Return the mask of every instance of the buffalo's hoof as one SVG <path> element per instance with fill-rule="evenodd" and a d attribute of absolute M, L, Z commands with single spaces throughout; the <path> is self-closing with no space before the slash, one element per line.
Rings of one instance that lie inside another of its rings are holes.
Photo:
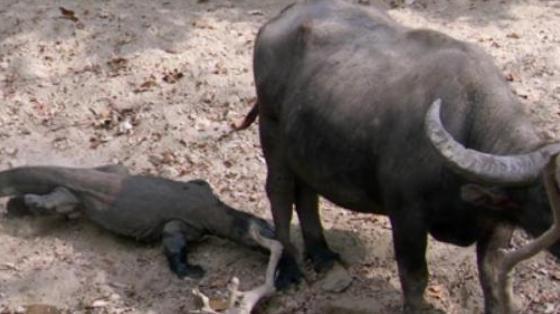
<path fill-rule="evenodd" d="M 327 272 L 326 271 L 325 277 L 320 280 L 320 286 L 323 291 L 330 292 L 339 293 L 345 290 L 351 285 L 352 281 L 352 277 L 349 273 L 347 269 L 339 263 L 335 262 L 332 268 Z"/>
<path fill-rule="evenodd" d="M 290 255 L 286 254 L 282 254 L 282 256 L 278 264 L 278 267 L 276 273 L 275 285 L 278 290 L 284 290 L 290 287 L 290 286 L 299 284 L 303 278 L 303 274 L 300 270 L 294 258 Z"/>
<path fill-rule="evenodd" d="M 205 276 L 205 272 L 203 268 L 197 265 L 189 265 L 186 276 L 193 279 L 200 279 Z"/>
<path fill-rule="evenodd" d="M 403 309 L 403 314 L 439 314 L 443 312 L 435 308 L 422 297 L 417 297 L 415 298 L 411 298 L 407 303 L 406 299 Z"/>
<path fill-rule="evenodd" d="M 314 270 L 319 273 L 327 271 L 333 268 L 334 264 L 340 261 L 340 256 L 336 253 L 327 248 L 325 249 L 316 249 L 308 251 L 307 257 L 311 262 Z"/>

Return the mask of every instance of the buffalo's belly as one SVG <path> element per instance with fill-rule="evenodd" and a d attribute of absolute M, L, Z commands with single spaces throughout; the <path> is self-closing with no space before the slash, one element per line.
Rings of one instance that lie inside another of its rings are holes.
<path fill-rule="evenodd" d="M 467 221 L 448 221 L 448 222 L 436 224 L 431 225 L 429 229 L 429 233 L 437 240 L 442 242 L 449 243 L 460 246 L 467 246 L 471 245 L 477 241 L 479 237 L 479 231 L 476 225 Z"/>
<path fill-rule="evenodd" d="M 485 221 L 484 214 L 479 212 L 479 210 L 454 198 L 450 199 L 446 202 L 440 202 L 436 204 L 432 204 L 431 209 L 427 213 L 427 221 L 429 233 L 438 241 L 449 243 L 460 246 L 468 246 L 476 242 L 480 238 L 481 234 L 480 221 Z M 439 199 L 443 199 L 445 195 L 457 195 L 459 191 L 447 190 L 442 188 L 442 195 Z"/>
<path fill-rule="evenodd" d="M 339 206 L 355 211 L 385 214 L 385 212 L 376 196 L 377 188 L 373 179 L 374 173 L 368 174 L 368 167 L 359 164 L 357 156 L 346 155 L 341 152 L 330 154 L 323 154 L 322 151 L 329 151 L 329 149 L 319 150 L 314 154 L 310 154 L 303 156 L 294 150 L 288 151 L 288 156 L 290 167 L 294 172 L 298 179 L 302 181 L 310 187 L 318 194 Z M 298 143 L 293 143 L 292 147 L 296 147 Z"/>
<path fill-rule="evenodd" d="M 326 181 L 319 180 L 308 184 L 319 194 L 331 202 L 341 207 L 357 212 L 381 214 L 385 215 L 387 213 L 379 202 L 375 201 L 366 195 L 364 192 L 352 187 L 342 188 L 333 188 L 333 186 L 326 186 L 322 183 Z"/>

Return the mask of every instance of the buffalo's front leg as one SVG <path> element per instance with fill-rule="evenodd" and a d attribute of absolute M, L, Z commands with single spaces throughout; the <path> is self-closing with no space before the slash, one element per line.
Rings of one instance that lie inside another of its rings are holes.
<path fill-rule="evenodd" d="M 295 191 L 295 180 L 292 172 L 286 162 L 282 145 L 277 134 L 277 122 L 261 117 L 260 130 L 261 143 L 267 166 L 266 192 L 270 202 L 272 214 L 275 226 L 275 231 L 276 237 L 282 244 L 284 248 L 278 266 L 277 275 L 275 284 L 277 288 L 281 289 L 286 288 L 292 284 L 297 284 L 301 280 L 302 274 L 296 262 L 296 250 L 290 240 L 290 227 L 293 210 Z"/>
<path fill-rule="evenodd" d="M 500 313 L 505 309 L 500 309 L 499 294 L 497 283 L 499 270 L 503 259 L 503 254 L 499 251 L 508 247 L 513 231 L 513 227 L 505 225 L 501 225 L 490 228 L 477 243 L 477 261 L 479 273 L 479 278 L 484 295 L 485 309 L 485 313 Z M 510 298 L 507 302 L 512 303 L 512 286 L 507 287 Z M 511 308 L 512 305 L 506 304 Z"/>
<path fill-rule="evenodd" d="M 428 281 L 428 270 L 425 256 L 427 243 L 427 232 L 421 216 L 415 214 L 419 212 L 413 209 L 404 211 L 400 210 L 394 211 L 390 217 L 392 228 L 395 256 L 397 261 L 400 280 L 404 298 L 404 313 L 417 313 L 422 311 L 427 305 L 424 299 L 424 294 Z"/>
<path fill-rule="evenodd" d="M 310 259 L 315 270 L 319 272 L 330 269 L 339 258 L 339 255 L 333 252 L 329 247 L 325 239 L 319 213 L 318 200 L 318 194 L 302 182 L 298 181 L 296 192 L 296 210 L 300 221 L 304 243 L 306 258 Z"/>
<path fill-rule="evenodd" d="M 187 246 L 188 242 L 198 240 L 202 235 L 201 231 L 188 225 L 181 221 L 169 221 L 163 228 L 162 241 L 165 255 L 167 258 L 171 271 L 175 273 L 180 278 L 189 277 L 194 279 L 198 279 L 204 277 L 204 270 L 199 266 L 188 263 L 187 253 L 188 254 Z"/>

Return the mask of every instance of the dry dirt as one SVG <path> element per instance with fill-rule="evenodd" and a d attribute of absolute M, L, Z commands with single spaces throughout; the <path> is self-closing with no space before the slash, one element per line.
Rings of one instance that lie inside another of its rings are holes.
<path fill-rule="evenodd" d="M 255 127 L 228 136 L 230 122 L 240 119 L 249 108 L 248 102 L 254 95 L 251 65 L 252 44 L 258 27 L 289 2 L 262 0 L 231 1 L 221 0 L 112 1 L 0 0 L 0 170 L 20 165 L 51 164 L 70 166 L 90 166 L 119 162 L 139 173 L 149 173 L 177 179 L 206 178 L 228 204 L 270 218 L 263 186 L 266 171 Z M 180 280 L 169 272 L 159 245 L 146 246 L 113 236 L 83 221 L 68 222 L 57 218 L 10 220 L 0 217 L 0 313 L 9 313 L 31 304 L 49 304 L 73 313 L 186 313 L 192 306 L 191 288 L 198 286 L 209 295 L 222 296 L 229 277 L 238 275 L 244 289 L 262 282 L 267 256 L 212 237 L 199 245 L 192 257 L 207 269 L 208 274 L 202 281 Z M 394 6 L 389 13 L 405 25 L 432 28 L 478 44 L 492 55 L 547 138 L 560 138 L 560 1 L 544 0 L 418 0 L 410 6 Z M 354 279 L 352 286 L 341 294 L 327 294 L 314 286 L 312 272 L 309 285 L 273 298 L 258 308 L 261 313 L 399 313 L 400 289 L 393 258 L 389 224 L 385 217 L 352 213 L 323 202 L 322 214 L 329 240 L 346 262 Z M 462 248 L 431 241 L 428 256 L 432 274 L 427 296 L 436 309 L 449 313 L 481 313 L 481 297 L 472 247 Z M 527 313 L 560 313 L 560 267 L 545 253 L 518 267 L 514 288 Z M 294 233 L 299 240 L 296 220 Z"/>

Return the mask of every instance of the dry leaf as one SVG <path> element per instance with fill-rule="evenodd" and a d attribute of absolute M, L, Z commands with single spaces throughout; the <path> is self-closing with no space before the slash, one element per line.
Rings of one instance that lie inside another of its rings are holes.
<path fill-rule="evenodd" d="M 16 270 L 17 272 L 18 268 L 12 263 L 9 263 L 5 262 L 7 263 L 0 264 L 0 270 Z"/>
<path fill-rule="evenodd" d="M 106 307 L 109 303 L 108 301 L 101 299 L 100 299 L 93 301 L 91 304 L 86 307 L 87 308 L 91 309 L 93 308 L 97 308 Z"/>
<path fill-rule="evenodd" d="M 506 82 L 507 81 L 511 82 L 514 81 L 519 81 L 518 77 L 512 73 L 509 73 L 505 75 Z"/>
<path fill-rule="evenodd" d="M 192 22 L 192 26 L 196 28 L 214 30 L 215 28 L 209 21 L 202 19 Z"/>
<path fill-rule="evenodd" d="M 173 69 L 175 70 L 165 73 L 164 72 L 163 78 L 162 78 L 164 82 L 172 84 L 184 77 L 184 74 L 176 69 Z"/>
<path fill-rule="evenodd" d="M 217 64 L 216 62 L 215 69 L 211 72 L 214 74 L 224 74 L 224 75 L 228 73 L 228 69 L 225 67 L 223 63 L 219 62 Z"/>
<path fill-rule="evenodd" d="M 104 136 L 100 134 L 96 134 L 89 139 L 91 149 L 95 149 L 100 145 L 107 142 L 112 138 L 110 137 Z"/>
<path fill-rule="evenodd" d="M 228 309 L 228 303 L 225 301 L 227 300 L 216 298 L 211 298 L 210 297 L 209 302 L 210 307 L 216 311 L 223 311 Z"/>
<path fill-rule="evenodd" d="M 70 20 L 74 22 L 78 22 L 79 20 L 75 15 L 74 11 L 70 10 L 67 9 L 63 7 L 59 7 L 60 10 L 62 15 L 62 18 Z"/>
<path fill-rule="evenodd" d="M 154 77 L 153 76 L 149 76 L 151 77 L 149 78 L 145 81 L 137 88 L 132 91 L 135 93 L 142 93 L 150 90 L 152 87 L 157 86 L 157 84 Z"/>
<path fill-rule="evenodd" d="M 433 286 L 429 286 L 427 290 L 429 296 L 440 300 L 443 298 L 443 290 L 441 286 L 439 285 L 431 285 Z"/>
<path fill-rule="evenodd" d="M 170 165 L 169 164 L 175 163 L 174 162 L 176 161 L 176 156 L 173 152 L 167 151 L 162 154 L 162 160 L 161 158 L 162 163 Z"/>
<path fill-rule="evenodd" d="M 260 10 L 252 10 L 248 12 L 250 15 L 257 16 L 262 16 L 265 14 Z"/>
<path fill-rule="evenodd" d="M 123 72 L 127 69 L 128 61 L 127 59 L 120 57 L 116 58 L 115 58 L 108 61 L 107 64 L 109 67 L 111 72 L 110 75 L 111 77 L 117 76 Z"/>
<path fill-rule="evenodd" d="M 55 306 L 43 304 L 31 304 L 33 305 L 29 305 L 25 306 L 25 314 L 58 314 L 62 312 L 57 308 Z"/>

